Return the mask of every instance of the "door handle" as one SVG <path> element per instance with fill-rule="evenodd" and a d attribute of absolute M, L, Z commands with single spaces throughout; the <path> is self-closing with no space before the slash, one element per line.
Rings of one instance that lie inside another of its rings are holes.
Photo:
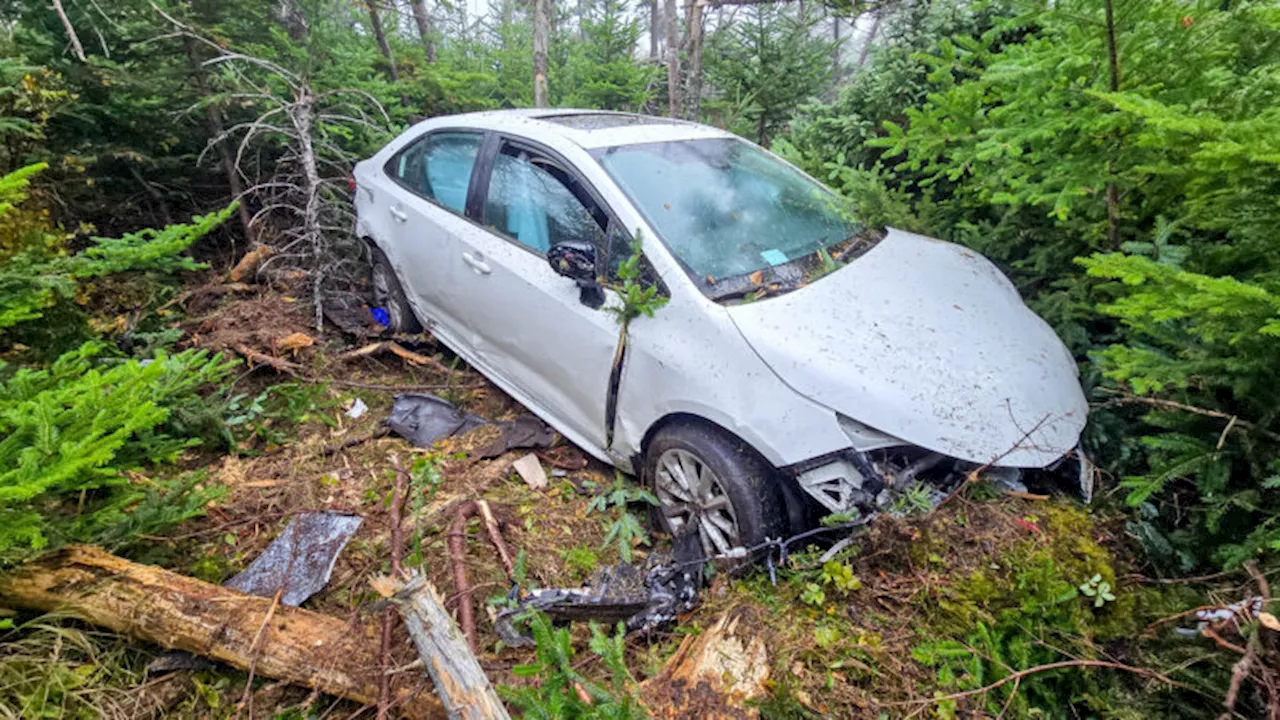
<path fill-rule="evenodd" d="M 389 212 L 395 220 L 403 223 L 408 220 L 408 214 L 394 206 L 389 206 Z"/>
<path fill-rule="evenodd" d="M 463 252 L 462 257 L 465 263 L 469 265 L 473 270 L 479 274 L 487 275 L 491 272 L 491 268 L 484 260 L 482 255 L 478 253 Z"/>

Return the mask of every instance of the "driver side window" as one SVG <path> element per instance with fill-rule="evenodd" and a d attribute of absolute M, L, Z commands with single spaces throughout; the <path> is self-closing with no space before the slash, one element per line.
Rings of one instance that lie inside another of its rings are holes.
<path fill-rule="evenodd" d="M 490 228 L 543 255 L 551 246 L 561 242 L 585 242 L 602 249 L 608 216 L 572 174 L 544 154 L 505 141 L 494 161 L 485 207 L 485 222 Z"/>

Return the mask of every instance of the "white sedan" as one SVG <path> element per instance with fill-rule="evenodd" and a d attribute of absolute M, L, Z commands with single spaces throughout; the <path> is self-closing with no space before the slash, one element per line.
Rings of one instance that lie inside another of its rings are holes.
<path fill-rule="evenodd" d="M 1052 470 L 1088 480 L 1088 464 L 1076 448 L 1088 413 L 1074 360 L 1050 327 L 1023 304 L 1015 287 L 990 261 L 964 247 L 894 229 L 870 230 L 849 219 L 829 189 L 781 159 L 725 131 L 693 123 L 623 113 L 546 109 L 498 111 L 436 118 L 417 124 L 355 168 L 357 232 L 372 247 L 374 291 L 394 331 L 428 331 L 586 452 L 626 472 L 638 473 L 661 500 L 661 516 L 673 534 L 696 529 L 709 555 L 803 528 L 818 514 L 864 510 L 905 488 L 987 467 L 1014 479 Z M 668 299 L 653 315 L 632 320 L 621 343 L 617 270 L 639 241 L 644 281 Z"/>

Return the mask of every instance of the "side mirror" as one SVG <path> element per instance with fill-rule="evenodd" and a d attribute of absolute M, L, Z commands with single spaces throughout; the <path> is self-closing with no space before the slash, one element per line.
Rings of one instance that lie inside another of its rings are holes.
<path fill-rule="evenodd" d="M 596 281 L 597 248 L 589 243 L 575 242 L 561 242 L 552 246 L 547 253 L 548 262 L 557 273 L 576 281 Z"/>
<path fill-rule="evenodd" d="M 553 245 L 547 252 L 547 258 L 551 267 L 557 274 L 574 280 L 580 290 L 580 302 L 596 310 L 604 304 L 604 292 L 597 279 L 597 249 L 593 244 L 578 242 L 563 242 Z"/>

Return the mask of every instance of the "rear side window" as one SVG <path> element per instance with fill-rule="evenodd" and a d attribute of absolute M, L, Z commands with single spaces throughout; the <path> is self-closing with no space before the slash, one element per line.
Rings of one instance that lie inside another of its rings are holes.
<path fill-rule="evenodd" d="M 566 241 L 587 242 L 603 249 L 604 229 L 608 223 L 607 216 L 572 174 L 551 159 L 539 153 L 507 143 L 494 160 L 485 209 L 485 221 L 493 229 L 540 253 L 545 253 L 552 245 Z"/>
<path fill-rule="evenodd" d="M 441 132 L 430 134 L 413 143 L 393 158 L 385 170 L 403 186 L 415 193 L 459 214 L 464 214 L 470 180 L 482 139 L 481 134 L 462 132 Z"/>

